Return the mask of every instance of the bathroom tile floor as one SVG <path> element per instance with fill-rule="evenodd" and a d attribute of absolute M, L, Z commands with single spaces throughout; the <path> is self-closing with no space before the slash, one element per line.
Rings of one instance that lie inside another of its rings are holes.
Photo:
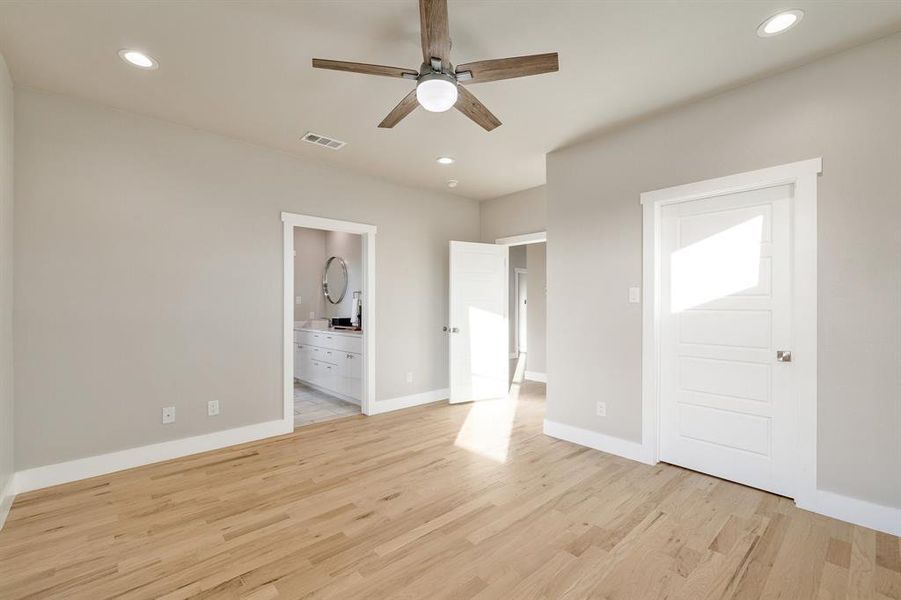
<path fill-rule="evenodd" d="M 360 414 L 360 407 L 307 386 L 301 383 L 295 382 L 294 391 L 294 427 L 299 427 L 343 417 Z"/>

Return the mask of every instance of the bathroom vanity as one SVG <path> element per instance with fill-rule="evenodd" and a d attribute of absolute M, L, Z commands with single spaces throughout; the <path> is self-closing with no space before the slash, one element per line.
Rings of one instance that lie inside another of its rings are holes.
<path fill-rule="evenodd" d="M 362 331 L 338 331 L 331 329 L 304 327 L 294 327 L 294 377 L 302 382 L 343 399 L 360 404 L 362 396 L 362 374 L 363 370 L 362 349 Z"/>

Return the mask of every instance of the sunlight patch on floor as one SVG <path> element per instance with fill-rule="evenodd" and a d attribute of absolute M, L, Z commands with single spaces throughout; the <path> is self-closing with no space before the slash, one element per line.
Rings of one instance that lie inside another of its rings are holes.
<path fill-rule="evenodd" d="M 455 440 L 455 445 L 487 458 L 503 463 L 507 461 L 509 447 L 520 391 L 520 386 L 524 379 L 525 356 L 521 356 L 517 364 L 512 383 L 507 398 L 476 401 L 471 404 L 468 415 Z"/>

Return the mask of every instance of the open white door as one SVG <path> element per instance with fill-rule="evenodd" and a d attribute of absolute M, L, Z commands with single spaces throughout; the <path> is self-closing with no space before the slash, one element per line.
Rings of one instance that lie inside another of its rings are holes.
<path fill-rule="evenodd" d="M 456 403 L 506 397 L 508 390 L 508 247 L 503 245 L 450 241 L 449 325 L 445 328 L 449 337 L 449 357 L 450 403 Z"/>

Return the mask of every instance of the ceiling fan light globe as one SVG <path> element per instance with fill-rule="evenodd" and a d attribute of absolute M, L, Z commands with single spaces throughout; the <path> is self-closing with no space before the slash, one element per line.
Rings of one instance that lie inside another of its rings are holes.
<path fill-rule="evenodd" d="M 457 100 L 458 96 L 457 84 L 449 78 L 445 77 L 431 77 L 429 78 L 423 78 L 418 84 L 416 90 L 416 96 L 419 103 L 424 109 L 433 112 L 443 112 L 448 110 L 453 107 Z"/>

